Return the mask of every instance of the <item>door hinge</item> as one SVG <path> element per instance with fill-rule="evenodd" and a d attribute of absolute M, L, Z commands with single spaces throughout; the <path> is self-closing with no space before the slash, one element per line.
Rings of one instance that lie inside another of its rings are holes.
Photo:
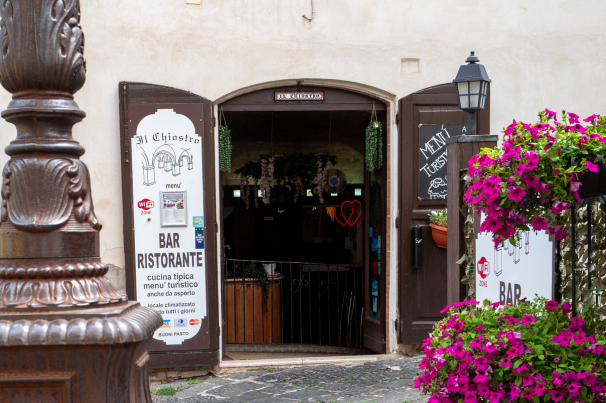
<path fill-rule="evenodd" d="M 216 121 L 215 117 L 211 117 L 211 121 L 212 127 L 216 127 Z"/>
<path fill-rule="evenodd" d="M 215 233 L 218 233 L 218 224 L 219 223 L 215 222 Z"/>
<path fill-rule="evenodd" d="M 400 113 L 396 114 L 395 121 L 396 121 L 396 125 L 399 125 L 399 114 Z"/>

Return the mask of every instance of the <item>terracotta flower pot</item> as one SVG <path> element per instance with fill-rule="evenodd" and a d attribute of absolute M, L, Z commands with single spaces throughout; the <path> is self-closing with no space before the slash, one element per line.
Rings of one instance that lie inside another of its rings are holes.
<path fill-rule="evenodd" d="M 432 231 L 432 236 L 434 241 L 438 247 L 443 248 L 447 248 L 447 228 L 443 227 L 430 223 L 429 226 L 431 227 Z"/>

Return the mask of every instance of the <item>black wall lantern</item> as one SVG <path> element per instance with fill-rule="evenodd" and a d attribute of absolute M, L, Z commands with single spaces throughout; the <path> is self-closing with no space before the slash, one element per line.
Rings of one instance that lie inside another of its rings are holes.
<path fill-rule="evenodd" d="M 458 96 L 459 107 L 463 110 L 469 113 L 468 120 L 468 130 L 469 134 L 476 134 L 477 111 L 484 109 L 489 87 L 490 80 L 483 65 L 477 63 L 480 61 L 473 50 L 470 55 L 466 60 L 468 64 L 460 66 L 457 76 L 453 81 L 456 87 Z"/>

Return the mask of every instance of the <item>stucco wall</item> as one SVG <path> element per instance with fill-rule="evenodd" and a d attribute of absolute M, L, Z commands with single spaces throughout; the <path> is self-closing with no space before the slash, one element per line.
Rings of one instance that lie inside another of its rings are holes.
<path fill-rule="evenodd" d="M 239 88 L 268 81 L 291 78 L 313 78 L 346 80 L 376 87 L 401 97 L 425 87 L 451 81 L 471 49 L 475 50 L 492 79 L 492 128 L 495 133 L 514 119 L 532 120 L 537 111 L 546 107 L 558 111 L 565 109 L 584 115 L 606 112 L 606 98 L 602 96 L 606 77 L 605 26 L 606 2 L 599 0 L 577 2 L 546 0 L 521 1 L 381 0 L 314 0 L 316 16 L 311 23 L 300 17 L 304 13 L 310 14 L 310 0 L 202 0 L 202 5 L 186 5 L 184 0 L 81 0 L 82 24 L 86 37 L 87 83 L 75 98 L 88 117 L 74 128 L 75 137 L 89 150 L 82 159 L 91 167 L 96 212 L 104 227 L 101 236 L 101 254 L 105 262 L 124 268 L 119 150 L 118 81 L 125 80 L 161 84 L 188 90 L 213 100 Z M 15 136 L 14 127 L 0 121 L 0 141 L 3 147 Z M 415 64 L 401 61 L 406 58 L 419 59 L 419 72 L 414 74 Z M 5 106 L 10 98 L 3 91 L 0 95 L 0 105 Z"/>

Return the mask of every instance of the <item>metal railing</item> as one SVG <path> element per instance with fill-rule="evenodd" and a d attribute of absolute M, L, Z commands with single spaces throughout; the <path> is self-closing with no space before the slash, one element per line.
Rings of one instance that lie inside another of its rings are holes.
<path fill-rule="evenodd" d="M 363 269 L 343 264 L 225 259 L 224 302 L 228 343 L 259 343 L 308 344 L 360 348 L 362 343 Z"/>

